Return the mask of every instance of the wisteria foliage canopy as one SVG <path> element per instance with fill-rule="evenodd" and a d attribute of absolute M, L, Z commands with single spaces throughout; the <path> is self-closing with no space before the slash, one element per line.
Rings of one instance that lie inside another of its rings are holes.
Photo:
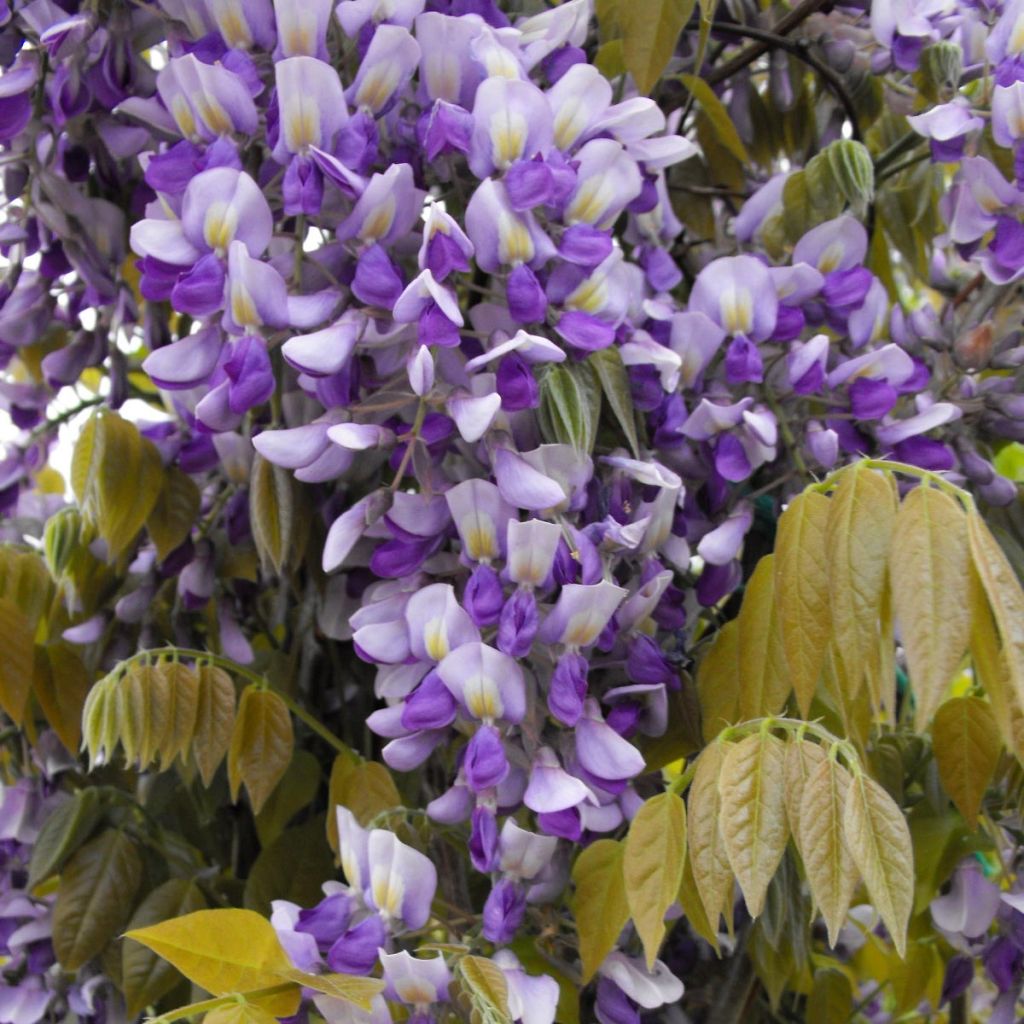
<path fill-rule="evenodd" d="M 1024 0 L 73 0 L 0 0 L 0 709 L 0 1024 L 205 1020 L 206 1024 L 591 1024 L 779 1022 L 1015 1021 L 1024 978 L 1024 344 Z"/>

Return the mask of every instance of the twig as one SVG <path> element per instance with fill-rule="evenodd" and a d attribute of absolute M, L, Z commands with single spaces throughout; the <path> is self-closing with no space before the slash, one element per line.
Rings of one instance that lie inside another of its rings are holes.
<path fill-rule="evenodd" d="M 781 49 L 791 54 L 817 72 L 825 81 L 843 108 L 845 114 L 851 125 L 853 138 L 858 141 L 862 141 L 856 109 L 841 76 L 837 72 L 811 51 L 805 43 L 788 39 L 777 30 L 768 31 L 750 26 L 715 21 L 712 26 L 713 31 L 741 36 L 757 40 L 763 48 L 762 53 L 773 48 Z M 710 84 L 714 78 L 713 72 L 707 80 Z"/>
<path fill-rule="evenodd" d="M 742 51 L 724 65 L 711 71 L 705 80 L 713 86 L 727 79 L 753 62 L 771 49 L 772 43 L 760 40 Z M 826 4 L 826 0 L 804 0 L 773 26 L 769 34 L 782 37 Z M 721 30 L 720 23 L 713 23 L 712 31 Z M 739 28 L 743 26 L 730 26 Z"/>

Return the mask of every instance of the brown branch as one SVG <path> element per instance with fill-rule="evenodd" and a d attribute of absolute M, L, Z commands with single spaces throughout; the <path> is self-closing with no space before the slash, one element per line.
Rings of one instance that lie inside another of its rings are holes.
<path fill-rule="evenodd" d="M 720 83 L 744 68 L 771 49 L 773 44 L 760 39 L 742 51 L 725 64 L 711 71 L 705 80 L 712 86 Z M 770 33 L 774 36 L 784 36 L 808 17 L 824 6 L 827 0 L 803 0 L 771 28 Z M 721 27 L 716 24 L 714 29 Z"/>

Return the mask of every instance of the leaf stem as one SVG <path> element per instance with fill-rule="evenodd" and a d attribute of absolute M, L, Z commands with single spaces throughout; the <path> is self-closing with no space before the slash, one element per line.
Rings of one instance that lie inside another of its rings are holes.
<path fill-rule="evenodd" d="M 317 719 L 290 696 L 270 684 L 265 676 L 224 656 L 196 649 L 174 646 L 155 650 L 141 651 L 121 662 L 121 666 L 137 661 L 169 655 L 176 658 L 186 658 L 215 665 L 230 673 L 241 677 L 262 688 L 271 689 L 282 701 L 293 715 L 340 753 L 350 752 L 348 746 Z"/>
<path fill-rule="evenodd" d="M 238 1001 L 247 1002 L 283 993 L 295 988 L 295 982 L 286 982 L 281 984 L 245 993 L 234 993 L 189 1004 L 158 1016 L 147 1019 L 147 1024 L 167 1024 L 188 1017 L 200 1015 Z"/>

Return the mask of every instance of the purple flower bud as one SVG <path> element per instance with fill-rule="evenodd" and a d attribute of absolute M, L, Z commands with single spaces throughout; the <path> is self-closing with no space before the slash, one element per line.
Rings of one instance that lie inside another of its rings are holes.
<path fill-rule="evenodd" d="M 457 701 L 442 681 L 436 670 L 431 670 L 423 679 L 414 691 L 406 698 L 401 717 L 402 728 L 412 731 L 443 728 L 454 722 L 457 710 Z"/>
<path fill-rule="evenodd" d="M 942 988 L 940 1006 L 950 1002 L 964 993 L 970 985 L 974 976 L 974 962 L 970 957 L 963 955 L 955 955 L 947 962 Z"/>
<path fill-rule="evenodd" d="M 598 980 L 595 1011 L 599 1024 L 640 1024 L 640 1015 L 637 1007 L 614 981 L 601 975 Z"/>
<path fill-rule="evenodd" d="M 858 378 L 851 385 L 849 391 L 851 410 L 858 419 L 865 420 L 879 419 L 888 413 L 894 406 L 898 398 L 898 392 L 885 379 Z"/>
<path fill-rule="evenodd" d="M 282 182 L 282 190 L 284 202 L 284 213 L 288 215 L 305 214 L 315 216 L 320 213 L 324 192 L 323 174 L 311 158 L 303 156 L 295 156 L 289 163 Z"/>
<path fill-rule="evenodd" d="M 500 855 L 500 839 L 494 812 L 486 807 L 478 806 L 473 811 L 471 821 L 471 831 L 469 847 L 471 860 L 475 869 L 483 873 L 489 873 L 497 869 Z"/>
<path fill-rule="evenodd" d="M 489 941 L 501 944 L 510 942 L 515 935 L 525 916 L 526 900 L 524 888 L 510 879 L 501 879 L 493 887 L 484 905 L 482 933 Z"/>
<path fill-rule="evenodd" d="M 574 807 L 559 811 L 542 813 L 537 815 L 538 825 L 545 834 L 567 839 L 571 842 L 579 842 L 583 831 L 579 811 Z"/>
<path fill-rule="evenodd" d="M 588 660 L 580 653 L 567 653 L 560 658 L 551 677 L 548 696 L 548 706 L 551 713 L 562 724 L 573 727 L 580 721 L 587 693 Z"/>
<path fill-rule="evenodd" d="M 638 634 L 630 640 L 627 653 L 626 674 L 632 682 L 648 684 L 670 684 L 678 678 L 657 643 L 651 638 L 643 634 Z"/>
<path fill-rule="evenodd" d="M 481 725 L 470 740 L 466 750 L 463 767 L 468 785 L 476 794 L 495 787 L 508 775 L 509 767 L 500 733 L 493 725 Z"/>
<path fill-rule="evenodd" d="M 745 335 L 736 335 L 727 349 L 725 361 L 726 377 L 729 383 L 734 384 L 749 382 L 761 382 L 763 378 L 763 362 L 757 347 Z"/>
<path fill-rule="evenodd" d="M 547 309 L 547 297 L 536 276 L 527 264 L 520 264 L 511 272 L 506 285 L 506 296 L 510 314 L 515 322 L 524 325 L 538 322 L 544 319 Z"/>
<path fill-rule="evenodd" d="M 352 916 L 352 902 L 349 896 L 343 893 L 335 893 L 325 898 L 313 908 L 299 910 L 295 931 L 309 934 L 313 936 L 322 952 L 328 951 L 346 931 Z"/>
<path fill-rule="evenodd" d="M 539 386 L 528 363 L 516 352 L 511 352 L 499 361 L 496 377 L 496 387 L 502 401 L 502 407 L 505 411 L 512 412 L 536 407 L 539 402 L 540 393 Z"/>
<path fill-rule="evenodd" d="M 1017 981 L 1024 963 L 1024 955 L 1008 937 L 999 937 L 986 949 L 982 956 L 986 970 L 990 978 L 1002 992 L 1009 990 Z"/>
<path fill-rule="evenodd" d="M 453 152 L 468 153 L 473 129 L 473 118 L 470 112 L 454 104 L 438 99 L 428 114 L 421 118 L 419 130 L 427 159 L 434 162 L 440 154 Z"/>
<path fill-rule="evenodd" d="M 566 229 L 559 244 L 559 253 L 566 260 L 573 264 L 585 267 L 596 267 L 612 253 L 613 245 L 609 233 L 587 224 L 575 224 Z"/>
<path fill-rule="evenodd" d="M 208 316 L 223 307 L 226 275 L 222 261 L 216 255 L 209 253 L 200 258 L 190 270 L 179 278 L 170 295 L 171 303 L 176 310 L 194 316 Z"/>
<path fill-rule="evenodd" d="M 387 942 L 387 932 L 383 921 L 376 915 L 371 915 L 346 932 L 332 945 L 327 955 L 327 963 L 332 971 L 347 974 L 368 975 L 378 963 L 378 950 Z"/>
<path fill-rule="evenodd" d="M 551 169 L 542 160 L 521 160 L 510 166 L 503 179 L 507 195 L 512 209 L 520 212 L 533 209 L 534 207 L 551 203 L 554 191 L 554 179 Z"/>
<path fill-rule="evenodd" d="M 361 301 L 368 305 L 390 310 L 403 290 L 403 282 L 400 272 L 383 248 L 378 244 L 374 244 L 360 255 L 352 285 L 352 292 Z"/>
<path fill-rule="evenodd" d="M 489 565 L 481 563 L 475 567 L 466 586 L 463 598 L 463 604 L 473 622 L 479 627 L 490 626 L 497 623 L 502 612 L 504 603 L 504 592 L 498 573 Z M 503 650 L 499 634 L 498 648 Z"/>
<path fill-rule="evenodd" d="M 516 590 L 501 610 L 496 645 L 504 653 L 516 658 L 520 658 L 528 655 L 539 627 L 539 618 L 535 597 L 531 589 L 521 588 Z"/>

